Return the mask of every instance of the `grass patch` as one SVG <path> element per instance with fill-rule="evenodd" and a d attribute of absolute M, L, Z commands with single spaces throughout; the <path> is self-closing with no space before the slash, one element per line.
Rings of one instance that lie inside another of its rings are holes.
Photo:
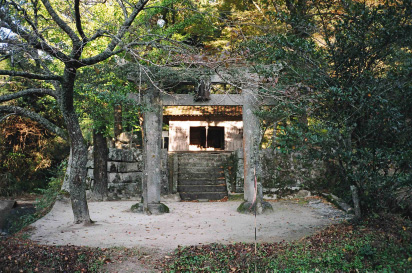
<path fill-rule="evenodd" d="M 255 255 L 253 244 L 240 244 L 228 245 L 214 244 L 203 246 L 184 247 L 177 249 L 174 255 L 165 268 L 165 272 L 256 272 L 307 272 L 348 272 L 356 270 L 363 272 L 412 272 L 412 222 L 396 216 L 385 215 L 380 217 L 366 220 L 356 225 L 345 223 L 329 227 L 318 234 L 311 236 L 300 242 L 286 243 L 259 244 Z"/>

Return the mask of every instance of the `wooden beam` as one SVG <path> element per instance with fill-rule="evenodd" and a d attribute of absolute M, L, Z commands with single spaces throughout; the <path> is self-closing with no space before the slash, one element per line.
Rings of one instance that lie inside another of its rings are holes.
<path fill-rule="evenodd" d="M 235 106 L 243 104 L 243 100 L 241 94 L 210 94 L 210 100 L 206 101 L 195 101 L 193 95 L 187 94 L 176 94 L 172 95 L 166 94 L 162 94 L 162 100 L 164 106 Z"/>
<path fill-rule="evenodd" d="M 195 101 L 193 95 L 187 94 L 169 94 L 163 93 L 161 96 L 163 106 L 243 106 L 243 99 L 241 94 L 210 94 L 210 100 L 206 101 Z M 276 105 L 276 100 L 267 98 L 269 99 L 263 99 L 260 104 L 261 106 L 264 105 L 268 106 L 272 105 Z M 135 101 L 138 105 L 141 101 L 139 98 L 138 94 L 130 94 L 127 96 Z"/>

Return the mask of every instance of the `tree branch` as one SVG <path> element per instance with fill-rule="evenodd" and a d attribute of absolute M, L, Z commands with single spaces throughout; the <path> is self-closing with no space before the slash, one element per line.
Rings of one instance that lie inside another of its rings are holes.
<path fill-rule="evenodd" d="M 63 79 L 59 76 L 53 75 L 47 75 L 35 74 L 24 72 L 18 71 L 4 70 L 0 70 L 0 75 L 5 75 L 22 77 L 30 79 L 47 80 L 55 80 L 60 81 Z"/>
<path fill-rule="evenodd" d="M 45 118 L 36 113 L 26 109 L 20 107 L 7 105 L 1 105 L 0 108 L 0 113 L 4 113 L 13 114 L 21 116 L 27 117 L 37 122 L 43 126 L 43 127 L 61 137 L 67 141 L 68 137 L 66 131 L 57 126 Z"/>
<path fill-rule="evenodd" d="M 69 26 L 66 22 L 63 21 L 55 11 L 48 0 L 41 0 L 46 9 L 52 18 L 63 31 L 69 36 L 73 43 L 74 44 L 81 44 L 81 42 L 79 38 L 76 34 Z"/>
<path fill-rule="evenodd" d="M 28 89 L 14 93 L 4 95 L 0 96 L 0 103 L 8 101 L 19 98 L 24 96 L 33 94 L 42 95 L 49 95 L 55 98 L 57 98 L 57 95 L 54 90 L 50 89 L 47 89 L 40 88 L 36 89 Z"/>
<path fill-rule="evenodd" d="M 93 65 L 102 61 L 114 55 L 114 50 L 121 40 L 131 25 L 138 14 L 142 11 L 144 7 L 150 0 L 140 0 L 135 6 L 130 16 L 124 21 L 122 25 L 119 29 L 117 35 L 114 36 L 109 44 L 105 50 L 101 53 L 92 57 L 81 60 L 80 59 L 80 63 L 84 66 Z M 123 49 L 116 51 L 117 53 L 123 51 Z M 41 1 L 47 1 L 43 0 Z"/>
<path fill-rule="evenodd" d="M 75 15 L 76 27 L 83 41 L 86 41 L 87 39 L 83 30 L 81 21 L 80 12 L 80 0 L 75 0 L 74 8 L 75 10 Z"/>
<path fill-rule="evenodd" d="M 42 50 L 50 55 L 59 59 L 65 63 L 71 59 L 66 55 L 56 48 L 49 45 L 45 40 L 39 41 L 42 37 L 36 36 L 29 33 L 14 21 L 13 17 L 12 19 L 6 9 L 0 9 L 0 22 L 2 22 L 1 26 L 20 36 L 22 38 L 30 45 L 37 49 Z"/>
<path fill-rule="evenodd" d="M 127 19 L 128 15 L 127 9 L 126 8 L 122 1 L 123 0 L 117 0 L 117 1 L 123 12 L 124 18 Z"/>
<path fill-rule="evenodd" d="M 32 28 L 35 33 L 41 40 L 45 41 L 44 37 L 38 31 L 36 24 L 32 21 L 27 12 L 26 9 L 25 9 L 16 3 L 12 1 L 13 2 L 9 2 L 17 9 L 15 10 L 22 12 L 26 21 Z"/>
<path fill-rule="evenodd" d="M 90 42 L 96 40 L 98 38 L 102 37 L 106 34 L 107 34 L 109 33 L 105 30 L 98 29 L 95 34 L 91 37 L 87 39 L 87 42 Z"/>

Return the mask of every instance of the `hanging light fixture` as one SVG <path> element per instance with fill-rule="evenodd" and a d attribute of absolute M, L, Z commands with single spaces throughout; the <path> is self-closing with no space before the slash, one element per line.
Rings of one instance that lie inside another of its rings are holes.
<path fill-rule="evenodd" d="M 157 21 L 157 25 L 161 28 L 163 28 L 166 22 L 163 18 L 163 17 L 161 14 L 159 18 Z"/>

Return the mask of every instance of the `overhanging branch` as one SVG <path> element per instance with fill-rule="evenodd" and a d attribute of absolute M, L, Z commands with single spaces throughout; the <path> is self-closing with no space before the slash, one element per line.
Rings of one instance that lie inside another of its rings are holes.
<path fill-rule="evenodd" d="M 75 15 L 76 27 L 80 35 L 84 42 L 87 39 L 83 30 L 81 21 L 80 10 L 80 0 L 75 0 L 74 9 L 75 7 Z"/>
<path fill-rule="evenodd" d="M 148 0 L 140 0 L 134 7 L 133 11 L 130 15 L 123 23 L 120 27 L 116 35 L 114 36 L 109 44 L 103 52 L 95 56 L 81 60 L 80 61 L 83 66 L 93 65 L 100 62 L 105 60 L 114 55 L 114 51 L 116 47 L 121 41 L 125 34 L 126 33 L 136 17 L 143 9 L 145 5 L 150 1 Z M 124 49 L 121 49 L 116 52 L 120 52 Z M 45 1 L 47 0 L 42 0 Z"/>
<path fill-rule="evenodd" d="M 28 32 L 23 28 L 19 25 L 16 22 L 10 15 L 6 9 L 0 9 L 0 26 L 1 26 L 9 30 L 13 33 L 18 34 L 21 38 L 25 40 L 27 44 L 37 49 L 42 50 L 51 55 L 65 62 L 70 61 L 70 58 L 58 49 L 49 45 L 40 34 L 38 30 L 34 30 L 34 34 Z M 9 43 L 13 44 L 16 41 L 12 42 L 9 38 Z"/>
<path fill-rule="evenodd" d="M 25 72 L 20 71 L 4 70 L 0 70 L 0 75 L 4 75 L 13 76 L 22 77 L 30 79 L 47 80 L 55 80 L 60 81 L 63 79 L 59 76 L 53 75 L 48 75 L 36 74 Z"/>
<path fill-rule="evenodd" d="M 0 103 L 8 101 L 22 97 L 32 94 L 43 95 L 49 95 L 54 97 L 55 99 L 57 95 L 54 90 L 50 89 L 37 88 L 33 89 L 28 89 L 14 93 L 4 95 L 0 96 Z"/>
<path fill-rule="evenodd" d="M 53 8 L 50 3 L 49 0 L 42 0 L 42 2 L 45 7 L 47 11 L 60 28 L 68 35 L 75 45 L 76 44 L 80 44 L 80 40 L 78 36 L 76 34 L 70 27 L 67 23 L 62 20 Z"/>
<path fill-rule="evenodd" d="M 43 126 L 45 128 L 50 131 L 66 140 L 68 139 L 68 137 L 66 131 L 57 126 L 45 118 L 36 113 L 26 109 L 20 107 L 7 105 L 1 105 L 0 108 L 0 113 L 13 114 L 30 118 L 32 120 L 37 122 Z"/>

